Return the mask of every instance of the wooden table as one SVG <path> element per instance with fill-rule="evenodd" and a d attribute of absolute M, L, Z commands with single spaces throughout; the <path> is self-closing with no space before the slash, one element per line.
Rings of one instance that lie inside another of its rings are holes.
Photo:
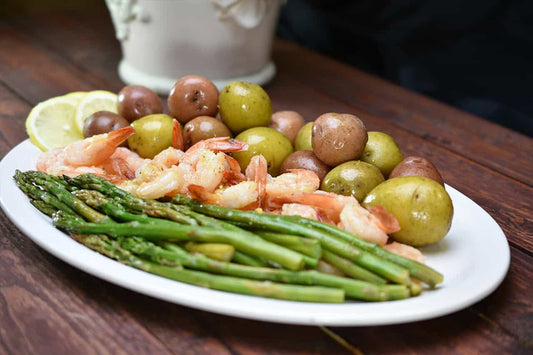
<path fill-rule="evenodd" d="M 366 354 L 471 354 L 516 354 L 532 352 L 533 324 L 532 306 L 533 292 L 531 276 L 533 244 L 532 208 L 533 194 L 533 140 L 529 138 L 423 96 L 411 92 L 346 65 L 286 42 L 276 41 L 274 49 L 274 58 L 279 74 L 266 88 L 273 101 L 275 110 L 292 109 L 301 112 L 309 121 L 328 111 L 355 113 L 366 122 L 368 129 L 384 131 L 397 140 L 405 155 L 415 154 L 426 156 L 438 166 L 448 184 L 460 190 L 489 212 L 503 228 L 511 246 L 512 264 L 504 283 L 486 299 L 462 311 L 436 319 L 408 324 L 382 327 L 329 328 Z M 26 237 L 1 212 L 0 217 L 0 353 L 79 354 L 229 354 L 346 353 L 342 347 L 318 327 L 280 325 L 228 317 L 182 307 L 135 293 L 102 281 L 68 265 L 42 250 Z M 24 122 L 31 107 L 45 99 L 71 91 L 103 89 L 117 92 L 123 85 L 115 72 L 121 53 L 105 9 L 99 8 L 93 11 L 31 15 L 0 19 L 0 158 L 26 137 Z"/>

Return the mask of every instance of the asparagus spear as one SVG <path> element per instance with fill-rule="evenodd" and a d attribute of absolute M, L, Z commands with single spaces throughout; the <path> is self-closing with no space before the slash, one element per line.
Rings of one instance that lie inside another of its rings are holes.
<path fill-rule="evenodd" d="M 365 268 L 395 283 L 406 284 L 410 284 L 409 272 L 404 268 L 365 252 L 342 240 L 335 238 L 324 232 L 298 224 L 299 220 L 304 218 L 293 216 L 289 216 L 275 215 L 245 211 L 235 210 L 214 205 L 201 204 L 192 200 L 185 196 L 181 195 L 175 195 L 172 201 L 176 203 L 186 203 L 194 210 L 214 217 L 242 223 L 246 223 L 252 228 L 262 229 L 284 233 L 296 234 L 319 240 L 323 248 L 353 261 L 360 266 Z"/>
<path fill-rule="evenodd" d="M 296 260 L 299 256 L 303 263 L 312 267 L 316 267 L 318 260 L 291 250 L 288 248 L 283 248 L 292 260 L 290 264 L 284 264 L 279 257 L 273 259 L 267 256 L 268 253 L 263 252 L 261 256 L 245 250 L 242 242 L 240 246 L 235 244 L 235 235 L 241 236 L 239 240 L 245 239 L 247 244 L 254 240 L 259 241 L 260 239 L 256 235 L 224 222 L 221 223 L 213 221 L 211 217 L 191 215 L 209 228 L 222 226 L 223 228 L 215 240 L 207 240 L 207 242 L 229 243 L 235 246 L 240 251 L 247 252 L 253 255 L 260 256 L 277 263 L 292 270 L 297 270 L 302 268 Z M 79 190 L 73 193 L 90 206 L 101 210 L 106 214 L 118 220 L 127 222 L 136 221 L 143 223 L 159 224 L 163 227 L 174 228 L 176 223 L 164 220 L 152 218 L 145 215 L 132 214 L 124 210 L 119 201 L 109 199 L 99 192 L 92 190 Z M 229 239 L 224 239 L 223 234 L 233 236 Z M 264 242 L 272 246 L 274 243 Z M 153 206 L 154 210 L 159 207 Z M 281 247 L 275 246 L 279 249 Z"/>
<path fill-rule="evenodd" d="M 437 271 L 426 265 L 390 252 L 380 247 L 376 244 L 368 242 L 352 234 L 333 226 L 308 219 L 296 217 L 298 218 L 298 222 L 305 226 L 319 229 L 347 242 L 363 250 L 373 254 L 381 258 L 402 266 L 408 270 L 411 276 L 433 287 L 443 282 L 443 275 Z"/>
<path fill-rule="evenodd" d="M 323 259 L 332 265 L 336 267 L 347 275 L 356 279 L 362 280 L 373 283 L 378 284 L 386 284 L 387 281 L 381 277 L 355 264 L 349 260 L 341 257 L 326 250 L 323 253 Z"/>
<path fill-rule="evenodd" d="M 299 252 L 313 258 L 318 259 L 322 256 L 322 249 L 319 241 L 314 239 L 310 239 L 292 235 L 255 230 L 254 233 L 267 240 L 286 247 Z"/>
<path fill-rule="evenodd" d="M 268 264 L 264 259 L 248 255 L 239 251 L 235 251 L 234 256 L 232 260 L 237 263 L 249 266 L 267 266 Z"/>
<path fill-rule="evenodd" d="M 102 223 L 112 221 L 109 217 L 96 211 L 88 206 L 75 196 L 66 188 L 64 183 L 58 182 L 58 178 L 51 175 L 35 171 L 23 172 L 22 175 L 23 179 L 28 183 L 34 184 L 54 196 L 65 205 L 69 207 L 69 210 L 63 210 L 72 214 L 73 210 L 79 215 L 85 218 L 86 220 L 97 223 Z"/>
<path fill-rule="evenodd" d="M 336 288 L 309 286 L 288 285 L 227 276 L 215 275 L 203 272 L 187 270 L 180 266 L 167 266 L 148 261 L 138 257 L 120 247 L 118 243 L 111 241 L 106 236 L 92 235 L 75 235 L 74 238 L 88 247 L 120 262 L 147 272 L 182 282 L 223 291 L 280 299 L 307 302 L 317 302 L 340 303 L 344 301 L 344 291 Z"/>
<path fill-rule="evenodd" d="M 370 301 L 380 301 L 406 298 L 410 295 L 408 289 L 402 285 L 394 285 L 380 286 L 357 280 L 320 273 L 314 270 L 302 271 L 292 271 L 260 267 L 254 267 L 217 261 L 200 254 L 191 255 L 175 244 L 169 243 L 164 243 L 164 249 L 152 243 L 134 238 L 120 238 L 121 247 L 140 256 L 160 263 L 172 265 L 179 264 L 189 268 L 233 276 L 278 282 L 302 284 L 342 288 L 347 297 Z"/>
<path fill-rule="evenodd" d="M 236 249 L 255 256 L 260 256 L 278 263 L 291 270 L 301 270 L 304 264 L 302 255 L 291 250 L 266 241 L 255 235 L 244 235 L 229 231 L 205 227 L 183 225 L 173 222 L 154 219 L 150 222 L 144 222 L 134 221 L 122 223 L 90 223 L 74 219 L 63 213 L 57 213 L 52 220 L 57 227 L 75 234 L 105 234 L 113 236 L 129 236 L 134 235 L 154 241 L 188 241 L 224 243 L 232 244 Z M 144 216 L 143 220 L 147 221 L 151 217 Z"/>

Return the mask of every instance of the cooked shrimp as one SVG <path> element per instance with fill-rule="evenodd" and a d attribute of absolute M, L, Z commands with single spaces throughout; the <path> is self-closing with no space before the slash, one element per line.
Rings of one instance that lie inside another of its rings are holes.
<path fill-rule="evenodd" d="M 257 155 L 253 156 L 249 164 L 246 169 L 245 174 L 248 179 L 254 181 L 257 187 L 257 201 L 259 207 L 263 207 L 263 203 L 265 196 L 266 192 L 266 188 L 268 176 L 268 165 L 266 160 L 263 155 Z"/>
<path fill-rule="evenodd" d="M 316 209 L 312 206 L 295 203 L 287 203 L 282 206 L 281 215 L 287 215 L 298 216 L 314 220 L 318 220 L 318 215 Z"/>
<path fill-rule="evenodd" d="M 243 181 L 241 183 L 221 189 L 218 189 L 212 193 L 207 191 L 204 187 L 192 184 L 188 186 L 189 195 L 193 198 L 209 204 L 215 204 L 226 207 L 240 209 L 248 209 L 257 207 L 258 194 L 257 185 L 254 181 Z"/>
<path fill-rule="evenodd" d="M 111 132 L 90 137 L 83 140 L 74 142 L 68 145 L 64 149 L 65 156 L 64 158 L 66 163 L 72 166 L 94 166 L 104 162 L 107 159 L 114 153 L 118 146 L 135 133 L 135 128 L 128 126 Z"/>
<path fill-rule="evenodd" d="M 289 203 L 296 203 L 315 207 L 316 208 L 320 208 L 320 211 L 327 216 L 327 220 L 331 221 L 335 224 L 340 221 L 340 214 L 346 204 L 350 201 L 357 203 L 357 200 L 352 196 L 344 196 L 333 193 L 318 191 L 313 192 L 305 192 L 293 193 L 274 197 L 269 202 L 274 205 L 278 204 L 279 205 Z"/>
<path fill-rule="evenodd" d="M 187 150 L 179 162 L 194 166 L 198 160 L 198 158 L 202 151 L 209 150 L 216 153 L 221 152 L 234 152 L 246 150 L 248 146 L 246 143 L 226 137 L 217 137 L 204 140 L 200 141 L 195 144 Z"/>
<path fill-rule="evenodd" d="M 179 192 L 183 184 L 183 172 L 175 165 L 156 174 L 149 180 L 144 181 L 140 178 L 125 181 L 118 184 L 117 186 L 137 196 L 149 199 L 155 199 L 167 196 L 172 196 Z"/>
<path fill-rule="evenodd" d="M 387 233 L 399 230 L 395 227 L 399 225 L 396 219 L 391 215 L 389 215 L 385 218 L 380 217 L 387 213 L 384 209 L 378 214 L 373 214 L 361 206 L 356 202 L 350 200 L 343 209 L 340 215 L 340 219 L 339 228 L 343 229 L 365 240 L 384 246 L 388 239 Z"/>
<path fill-rule="evenodd" d="M 293 169 L 286 173 L 280 175 L 269 180 L 266 185 L 266 194 L 271 198 L 279 196 L 283 196 L 289 194 L 303 192 L 314 192 L 320 187 L 320 180 L 317 175 L 317 174 L 312 171 L 303 169 Z"/>
<path fill-rule="evenodd" d="M 180 160 L 183 156 L 184 152 L 180 150 L 173 147 L 168 147 L 159 153 L 154 157 L 150 163 L 159 166 L 163 168 L 167 168 L 172 166 L 178 164 Z"/>
<path fill-rule="evenodd" d="M 117 146 L 134 133 L 134 128 L 129 126 L 106 134 L 98 135 L 75 142 L 63 148 L 59 148 L 43 153 L 38 157 L 37 164 L 37 170 L 58 176 L 63 175 L 74 176 L 86 173 L 92 173 L 107 178 L 108 176 L 114 180 L 120 180 L 121 176 L 114 174 L 118 171 L 108 166 L 109 173 L 106 172 L 105 168 L 102 164 L 117 151 Z"/>
<path fill-rule="evenodd" d="M 172 147 L 177 150 L 181 150 L 181 152 L 184 148 L 184 142 L 180 124 L 176 119 L 173 119 L 173 123 L 172 142 Z"/>
<path fill-rule="evenodd" d="M 120 159 L 126 162 L 130 168 L 134 171 L 138 169 L 143 165 L 151 160 L 142 158 L 136 153 L 127 148 L 122 147 L 118 147 L 112 155 L 107 159 L 112 161 L 115 160 Z"/>
<path fill-rule="evenodd" d="M 392 243 L 384 245 L 383 248 L 395 254 L 417 261 L 421 263 L 425 263 L 426 257 L 417 249 L 411 246 L 404 244 L 396 242 L 392 242 Z"/>

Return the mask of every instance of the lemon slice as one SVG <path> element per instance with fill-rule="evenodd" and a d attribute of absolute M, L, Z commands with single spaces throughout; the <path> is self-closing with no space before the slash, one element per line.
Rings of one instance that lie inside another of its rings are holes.
<path fill-rule="evenodd" d="M 91 91 L 85 94 L 85 95 L 81 100 L 78 105 L 75 114 L 75 118 L 76 128 L 78 129 L 79 133 L 83 132 L 83 127 L 85 119 L 94 113 L 103 110 L 112 112 L 117 113 L 117 95 L 111 92 L 99 90 L 95 91 Z"/>
<path fill-rule="evenodd" d="M 88 92 L 80 91 L 75 91 L 77 92 L 72 92 L 65 95 L 67 97 L 75 99 L 79 102 L 78 103 L 88 94 Z"/>
<path fill-rule="evenodd" d="M 83 135 L 75 128 L 74 115 L 79 102 L 75 99 L 64 96 L 52 98 L 40 103 L 31 110 L 26 120 L 26 129 L 31 141 L 43 151 L 68 145 L 72 142 L 83 139 Z"/>

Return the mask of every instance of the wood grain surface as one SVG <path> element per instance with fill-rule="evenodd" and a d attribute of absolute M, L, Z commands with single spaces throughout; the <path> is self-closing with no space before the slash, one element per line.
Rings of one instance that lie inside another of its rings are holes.
<path fill-rule="evenodd" d="M 289 109 L 301 112 L 308 122 L 329 111 L 354 113 L 362 118 L 368 129 L 384 131 L 396 139 L 404 154 L 425 155 L 437 165 L 448 184 L 458 189 L 484 208 L 502 227 L 510 243 L 512 260 L 508 275 L 500 287 L 484 300 L 462 311 L 432 320 L 401 325 L 377 327 L 335 327 L 329 328 L 365 354 L 525 354 L 533 352 L 533 298 L 532 275 L 533 231 L 532 212 L 533 190 L 533 140 L 527 137 L 451 107 L 290 43 L 277 40 L 274 46 L 274 59 L 279 71 L 276 78 L 266 87 L 276 110 Z M 26 237 L 0 211 L 0 353 L 19 354 L 341 354 L 348 352 L 318 327 L 293 326 L 246 320 L 204 312 L 161 301 L 123 289 L 79 271 L 42 250 Z M 40 101 L 72 91 L 101 89 L 117 91 L 124 85 L 118 77 L 116 69 L 121 54 L 106 9 L 97 7 L 83 12 L 61 12 L 27 15 L 0 19 L 0 158 L 26 137 L 24 122 L 29 110 Z"/>

